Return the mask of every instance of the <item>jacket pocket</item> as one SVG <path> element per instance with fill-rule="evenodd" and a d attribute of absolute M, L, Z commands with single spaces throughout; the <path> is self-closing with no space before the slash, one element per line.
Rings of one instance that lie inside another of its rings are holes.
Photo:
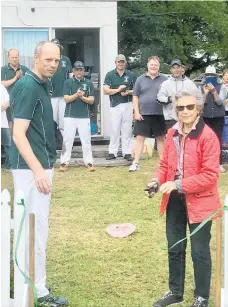
<path fill-rule="evenodd" d="M 195 193 L 194 196 L 199 198 L 200 197 L 205 197 L 214 195 L 216 193 L 213 191 L 202 191 L 204 192 Z"/>

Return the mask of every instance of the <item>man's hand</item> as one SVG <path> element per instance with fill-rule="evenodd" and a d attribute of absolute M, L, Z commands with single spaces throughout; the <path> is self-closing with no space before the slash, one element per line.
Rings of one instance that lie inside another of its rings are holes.
<path fill-rule="evenodd" d="M 118 89 L 119 92 L 123 92 L 126 87 L 126 85 L 120 85 Z"/>
<path fill-rule="evenodd" d="M 159 190 L 159 184 L 157 178 L 152 178 L 151 182 L 149 182 L 147 186 L 144 190 L 146 192 L 147 192 L 148 197 L 150 198 L 154 197 L 155 193 L 157 193 Z"/>
<path fill-rule="evenodd" d="M 162 184 L 160 188 L 160 192 L 162 192 L 164 194 L 170 194 L 173 190 L 177 190 L 177 187 L 175 182 L 171 181 L 167 181 L 166 183 Z"/>
<path fill-rule="evenodd" d="M 130 91 L 128 90 L 124 91 L 126 92 L 121 92 L 121 95 L 124 96 L 128 96 Z"/>
<path fill-rule="evenodd" d="M 79 89 L 77 91 L 78 97 L 81 97 L 85 95 L 85 92 L 83 90 Z"/>
<path fill-rule="evenodd" d="M 16 72 L 16 78 L 19 79 L 22 77 L 22 73 L 20 69 L 19 71 Z"/>
<path fill-rule="evenodd" d="M 143 116 L 138 112 L 134 114 L 134 119 L 138 121 L 144 120 Z"/>
<path fill-rule="evenodd" d="M 210 91 L 210 87 L 209 89 L 208 85 L 204 85 L 206 86 L 203 86 L 203 90 L 205 95 L 209 95 L 208 94 Z"/>
<path fill-rule="evenodd" d="M 44 169 L 40 169 L 42 170 L 37 171 L 34 175 L 36 186 L 39 192 L 45 194 L 49 194 L 51 191 L 52 186 L 48 176 Z"/>

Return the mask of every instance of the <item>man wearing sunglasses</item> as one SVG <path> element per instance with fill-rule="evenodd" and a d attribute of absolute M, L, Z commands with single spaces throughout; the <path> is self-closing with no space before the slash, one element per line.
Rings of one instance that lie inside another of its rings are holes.
<path fill-rule="evenodd" d="M 121 133 L 122 148 L 122 152 L 124 159 L 128 161 L 132 161 L 131 150 L 131 144 L 133 113 L 132 94 L 134 85 L 136 80 L 136 77 L 134 73 L 126 69 L 126 57 L 120 53 L 116 58 L 115 65 L 116 63 L 116 68 L 106 74 L 104 85 L 104 94 L 109 95 L 110 99 L 111 113 L 111 132 L 109 150 L 109 154 L 106 159 L 109 160 L 116 159 L 119 147 L 120 141 L 120 135 Z"/>
<path fill-rule="evenodd" d="M 171 66 L 170 70 L 172 75 L 169 79 L 162 83 L 159 92 L 157 96 L 158 103 L 163 104 L 163 111 L 167 129 L 171 128 L 177 121 L 177 117 L 176 112 L 174 106 L 174 102 L 176 93 L 180 91 L 186 91 L 190 93 L 196 93 L 200 100 L 202 97 L 201 91 L 197 89 L 197 88 L 193 81 L 192 81 L 184 75 L 185 69 L 182 63 L 179 59 L 176 59 L 171 62 Z"/>
<path fill-rule="evenodd" d="M 76 132 L 78 130 L 79 135 L 82 146 L 83 158 L 85 164 L 89 171 L 94 171 L 92 152 L 91 145 L 91 135 L 90 120 L 89 105 L 94 104 L 94 88 L 92 82 L 84 77 L 84 64 L 80 61 L 76 61 L 73 66 L 73 77 L 65 81 L 63 90 L 64 98 L 66 105 L 65 113 L 64 118 L 64 123 L 63 146 L 61 156 L 61 162 L 60 171 L 66 171 L 70 162 L 72 148 Z"/>

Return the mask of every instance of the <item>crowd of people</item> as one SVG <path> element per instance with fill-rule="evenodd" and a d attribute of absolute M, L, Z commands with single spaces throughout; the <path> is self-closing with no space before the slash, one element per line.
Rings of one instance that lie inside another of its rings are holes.
<path fill-rule="evenodd" d="M 221 207 L 218 195 L 218 184 L 219 172 L 224 171 L 221 154 L 222 142 L 228 143 L 227 137 L 228 115 L 228 70 L 224 71 L 223 84 L 219 83 L 215 67 L 211 66 L 207 67 L 203 81 L 199 88 L 185 74 L 185 67 L 179 59 L 175 59 L 170 63 L 171 78 L 160 73 L 160 59 L 155 55 L 148 59 L 147 70 L 142 76 L 138 77 L 126 68 L 127 63 L 125 55 L 119 54 L 115 60 L 115 68 L 106 74 L 104 82 L 104 94 L 109 95 L 111 131 L 109 149 L 107 160 L 116 159 L 121 141 L 123 158 L 133 162 L 128 171 L 133 172 L 140 170 L 140 159 L 146 138 L 155 137 L 160 158 L 160 166 L 146 189 L 150 198 L 159 190 L 163 195 L 161 206 L 161 214 L 166 211 L 166 229 L 169 252 L 169 291 L 155 303 L 153 307 L 163 307 L 182 302 L 184 293 L 185 259 L 186 242 L 172 248 L 173 243 L 185 237 L 187 224 L 192 232 L 213 210 Z M 20 189 L 25 190 L 25 201 L 27 213 L 35 213 L 36 220 L 35 259 L 35 285 L 40 306 L 67 306 L 69 300 L 51 294 L 46 284 L 46 251 L 49 227 L 48 223 L 54 167 L 56 160 L 56 131 L 54 122 L 59 129 L 63 137 L 60 171 L 65 172 L 68 168 L 75 136 L 77 129 L 81 140 L 84 162 L 89 171 L 95 171 L 93 160 L 91 139 L 89 105 L 94 103 L 94 90 L 92 82 L 84 77 L 85 67 L 82 61 L 76 61 L 72 67 L 69 59 L 62 55 L 62 47 L 57 39 L 41 42 L 36 46 L 34 54 L 34 67 L 32 71 L 19 63 L 19 51 L 11 48 L 8 52 L 9 63 L 1 69 L 1 107 L 2 117 L 1 128 L 2 142 L 6 156 L 5 167 L 8 172 L 12 171 L 15 196 Z M 207 307 L 208 303 L 211 277 L 210 238 L 211 222 L 207 222 L 202 231 L 191 238 L 195 281 L 194 304 L 190 307 Z M 132 158 L 132 133 L 136 138 L 135 154 Z M 26 256 L 26 267 L 28 272 L 29 262 Z M 134 131 L 131 130 L 134 115 Z"/>

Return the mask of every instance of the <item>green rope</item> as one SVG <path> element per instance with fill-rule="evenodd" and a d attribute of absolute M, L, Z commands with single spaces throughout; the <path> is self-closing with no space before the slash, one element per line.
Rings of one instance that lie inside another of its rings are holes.
<path fill-rule="evenodd" d="M 218 209 L 217 209 L 211 214 L 202 222 L 190 233 L 190 237 L 197 233 L 200 229 L 216 215 L 219 211 L 228 210 L 228 207 L 226 206 L 222 207 L 224 208 Z M 170 249 L 174 248 L 176 246 L 182 242 L 188 239 L 187 238 L 187 237 L 184 238 L 178 241 L 169 248 Z"/>
<path fill-rule="evenodd" d="M 23 226 L 25 220 L 26 212 L 24 201 L 22 198 L 20 204 L 18 201 L 17 205 L 19 205 L 23 206 L 23 213 L 22 218 L 20 222 L 19 229 L 16 241 L 15 249 L 14 254 L 14 261 L 16 264 L 19 270 L 23 276 L 27 284 L 31 285 L 33 291 L 34 299 L 34 306 L 37 307 L 38 307 L 37 293 L 33 282 L 32 281 L 26 274 L 26 273 L 22 271 L 19 265 L 18 260 L 18 250 L 21 238 Z"/>

